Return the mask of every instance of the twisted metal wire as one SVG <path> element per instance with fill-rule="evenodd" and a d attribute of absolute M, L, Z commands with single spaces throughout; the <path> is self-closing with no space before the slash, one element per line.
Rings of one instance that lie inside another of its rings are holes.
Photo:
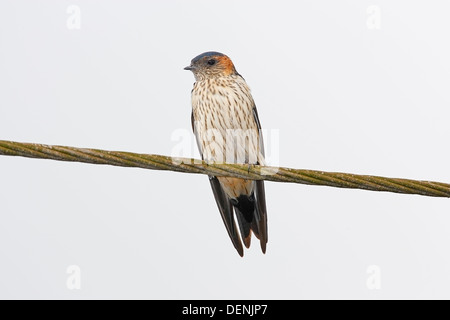
<path fill-rule="evenodd" d="M 344 188 L 361 189 L 375 191 L 380 191 L 438 197 L 450 197 L 450 184 L 428 181 L 419 181 L 415 180 L 343 173 L 327 172 L 322 171 L 273 167 L 253 165 L 227 164 L 208 164 L 200 160 L 187 158 L 176 158 L 159 155 L 141 154 L 126 152 L 48 145 L 7 141 L 0 140 L 0 155 L 24 157 L 88 163 L 159 170 L 167 170 L 179 172 L 236 177 L 257 180 L 262 180 L 326 186 Z"/>

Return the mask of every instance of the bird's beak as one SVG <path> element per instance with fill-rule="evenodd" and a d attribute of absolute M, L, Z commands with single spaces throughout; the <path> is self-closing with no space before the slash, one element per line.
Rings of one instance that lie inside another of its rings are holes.
<path fill-rule="evenodd" d="M 191 65 L 184 68 L 184 70 L 189 70 L 191 71 L 197 68 L 191 64 Z"/>

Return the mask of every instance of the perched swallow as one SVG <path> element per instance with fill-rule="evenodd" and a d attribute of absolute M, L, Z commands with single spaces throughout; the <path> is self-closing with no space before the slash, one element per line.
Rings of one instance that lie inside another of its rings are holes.
<path fill-rule="evenodd" d="M 217 52 L 205 52 L 192 59 L 191 64 L 183 69 L 192 71 L 196 81 L 192 90 L 192 113 L 191 120 L 194 133 L 202 159 L 209 163 L 238 163 L 250 165 L 254 164 L 265 165 L 261 128 L 255 104 L 249 89 L 243 77 L 237 72 L 233 63 L 227 55 Z M 265 253 L 267 241 L 267 216 L 265 199 L 264 182 L 237 178 L 208 176 L 217 205 L 230 238 L 239 255 L 243 257 L 243 247 L 237 230 L 233 210 L 236 216 L 242 240 L 245 246 L 249 249 L 252 232 L 260 241 L 261 250 Z"/>

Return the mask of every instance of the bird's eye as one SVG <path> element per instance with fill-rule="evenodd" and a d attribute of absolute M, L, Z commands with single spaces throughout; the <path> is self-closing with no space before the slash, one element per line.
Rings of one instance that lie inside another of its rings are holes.
<path fill-rule="evenodd" d="M 215 59 L 211 59 L 207 61 L 207 64 L 209 65 L 213 65 L 217 62 L 216 61 Z"/>

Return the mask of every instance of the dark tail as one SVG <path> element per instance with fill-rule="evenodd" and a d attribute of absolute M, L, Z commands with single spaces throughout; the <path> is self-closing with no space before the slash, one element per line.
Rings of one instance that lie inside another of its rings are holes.
<path fill-rule="evenodd" d="M 260 241 L 260 244 L 263 252 L 265 253 L 267 240 L 267 218 L 265 202 L 263 181 L 256 181 L 257 185 L 255 191 L 250 196 L 246 195 L 241 195 L 236 199 L 232 199 L 231 201 L 234 207 L 238 222 L 242 239 L 246 247 L 249 248 L 251 241 L 251 233 L 253 232 Z"/>

